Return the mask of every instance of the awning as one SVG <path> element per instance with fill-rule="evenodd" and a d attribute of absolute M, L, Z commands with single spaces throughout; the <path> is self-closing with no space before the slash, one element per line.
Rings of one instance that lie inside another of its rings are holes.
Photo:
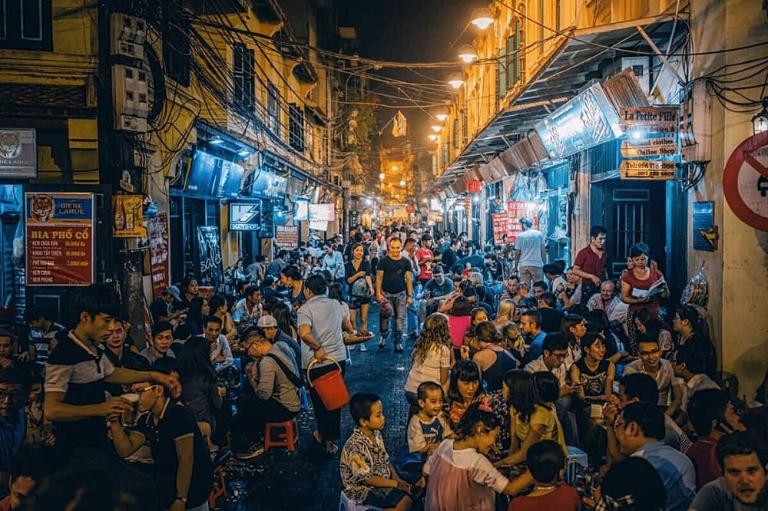
<path fill-rule="evenodd" d="M 596 80 L 603 80 L 605 66 L 618 59 L 632 54 L 618 53 L 611 48 L 629 49 L 649 53 L 654 52 L 637 27 L 641 27 L 658 47 L 665 47 L 672 33 L 675 15 L 663 15 L 571 31 L 570 37 L 559 36 L 555 47 L 530 80 L 517 89 L 513 89 L 512 96 L 507 98 L 507 104 L 464 149 L 461 154 L 444 172 L 436 182 L 436 186 L 445 187 L 467 171 L 479 165 L 481 169 L 493 165 L 492 169 L 480 170 L 481 174 L 498 176 L 498 163 L 493 163 L 497 155 L 506 154 L 502 159 L 504 164 L 516 159 L 517 164 L 506 168 L 507 173 L 520 169 L 520 164 L 530 160 L 531 155 L 540 156 L 543 149 L 540 138 L 530 133 L 535 122 L 544 118 L 580 92 L 583 88 Z M 622 97 L 620 86 L 614 88 L 619 91 L 613 95 L 607 92 L 610 100 L 629 106 L 638 101 L 646 101 L 644 97 Z M 675 31 L 675 38 L 685 36 L 685 25 L 679 22 Z M 527 142 L 522 146 L 515 148 L 520 141 Z"/>

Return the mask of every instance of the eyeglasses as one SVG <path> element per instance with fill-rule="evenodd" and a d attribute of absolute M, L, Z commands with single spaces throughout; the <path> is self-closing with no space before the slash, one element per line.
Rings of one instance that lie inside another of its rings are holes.
<path fill-rule="evenodd" d="M 0 402 L 7 400 L 13 401 L 17 401 L 24 398 L 25 396 L 24 391 L 13 391 L 9 392 L 5 391 L 0 391 Z"/>

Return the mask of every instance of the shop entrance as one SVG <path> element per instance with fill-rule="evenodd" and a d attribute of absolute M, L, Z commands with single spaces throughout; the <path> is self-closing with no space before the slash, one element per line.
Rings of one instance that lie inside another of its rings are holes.
<path fill-rule="evenodd" d="M 664 182 L 654 182 L 624 181 L 613 179 L 592 184 L 591 205 L 592 203 L 591 225 L 603 225 L 608 231 L 607 251 L 610 263 L 608 270 L 610 278 L 618 278 L 626 267 L 626 261 L 631 245 L 644 241 L 650 248 L 652 257 L 663 271 L 666 267 L 666 206 Z"/>

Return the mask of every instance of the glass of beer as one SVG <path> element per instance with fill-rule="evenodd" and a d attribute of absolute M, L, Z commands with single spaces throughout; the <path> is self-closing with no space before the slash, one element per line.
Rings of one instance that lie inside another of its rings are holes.
<path fill-rule="evenodd" d="M 121 420 L 124 427 L 130 427 L 134 426 L 137 420 L 138 416 L 139 400 L 140 396 L 136 393 L 127 393 L 120 396 L 131 404 L 131 410 L 122 414 Z"/>

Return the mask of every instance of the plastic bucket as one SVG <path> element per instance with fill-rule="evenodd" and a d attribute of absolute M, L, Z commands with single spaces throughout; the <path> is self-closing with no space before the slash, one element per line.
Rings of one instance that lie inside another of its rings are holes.
<path fill-rule="evenodd" d="M 334 358 L 328 358 L 336 364 L 337 368 L 313 380 L 310 378 L 309 373 L 311 369 L 318 361 L 314 359 L 309 365 L 307 369 L 307 380 L 310 386 L 313 387 L 319 396 L 325 408 L 330 411 L 336 410 L 341 408 L 348 403 L 350 399 L 346 385 L 344 381 L 340 365 Z"/>

